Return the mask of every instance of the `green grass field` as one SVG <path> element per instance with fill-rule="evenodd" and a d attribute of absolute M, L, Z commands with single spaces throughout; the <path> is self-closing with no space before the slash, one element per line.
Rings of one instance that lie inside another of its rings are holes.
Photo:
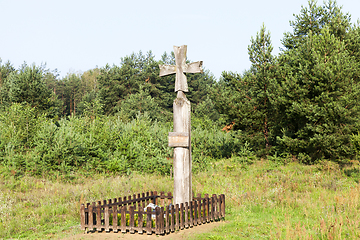
<path fill-rule="evenodd" d="M 360 186 L 358 182 L 359 170 L 357 161 L 353 161 L 352 165 L 340 168 L 336 163 L 324 162 L 316 165 L 308 166 L 293 162 L 283 164 L 279 161 L 258 160 L 249 165 L 243 163 L 237 158 L 213 162 L 207 170 L 193 175 L 193 188 L 195 193 L 226 194 L 226 224 L 208 233 L 197 235 L 196 239 L 360 239 L 360 231 L 359 217 L 360 209 Z M 9 172 L 0 167 L 0 237 L 5 239 L 12 238 L 39 239 L 60 238 L 81 232 L 79 212 L 81 203 L 130 195 L 130 194 L 154 190 L 167 192 L 172 191 L 173 181 L 169 176 L 149 175 L 132 173 L 128 176 L 98 175 L 86 176 L 80 172 L 69 175 L 65 179 L 60 175 L 45 176 L 41 178 L 30 177 L 17 172 Z"/>

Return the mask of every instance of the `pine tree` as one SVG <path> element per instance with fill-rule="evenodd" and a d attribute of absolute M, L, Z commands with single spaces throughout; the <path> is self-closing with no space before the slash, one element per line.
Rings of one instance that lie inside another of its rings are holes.
<path fill-rule="evenodd" d="M 353 77 L 357 70 L 348 51 L 347 52 L 345 42 L 332 33 L 331 27 L 324 27 L 317 35 L 310 31 L 304 42 L 296 48 L 285 52 L 281 57 L 282 66 L 279 73 L 278 97 L 273 100 L 280 113 L 278 117 L 278 122 L 282 129 L 278 129 L 278 143 L 282 149 L 300 157 L 305 161 L 312 161 L 316 159 L 325 158 L 333 159 L 339 157 L 352 156 L 351 148 L 349 139 L 352 133 L 356 133 L 356 126 L 359 120 L 359 105 L 360 87 Z"/>
<path fill-rule="evenodd" d="M 47 71 L 44 66 L 37 67 L 36 65 L 28 66 L 25 62 L 18 71 L 14 71 L 9 74 L 6 79 L 2 87 L 2 93 L 4 101 L 4 105 L 9 106 L 13 103 L 26 103 L 32 107 L 37 109 L 41 113 L 46 113 L 50 117 L 55 117 L 58 112 L 57 97 L 53 94 L 52 90 L 47 87 L 45 79 L 45 74 Z"/>
<path fill-rule="evenodd" d="M 252 64 L 251 68 L 242 75 L 230 72 L 229 73 L 223 72 L 222 77 L 214 92 L 214 101 L 219 112 L 225 115 L 229 126 L 231 123 L 235 130 L 240 130 L 244 131 L 246 135 L 250 137 L 254 149 L 258 150 L 270 147 L 270 130 L 273 123 L 272 114 L 273 111 L 269 97 L 271 93 L 274 80 L 274 75 L 275 67 L 274 63 L 275 59 L 271 54 L 273 48 L 271 44 L 270 34 L 263 25 L 255 38 L 251 38 L 251 43 L 248 48 L 249 57 Z"/>

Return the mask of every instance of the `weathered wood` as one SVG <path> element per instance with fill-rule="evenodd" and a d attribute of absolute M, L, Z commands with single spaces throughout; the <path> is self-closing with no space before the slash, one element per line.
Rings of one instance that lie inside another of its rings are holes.
<path fill-rule="evenodd" d="M 85 205 L 83 204 L 81 204 L 80 212 L 81 224 L 81 230 L 84 230 L 85 232 Z"/>
<path fill-rule="evenodd" d="M 96 229 L 97 231 L 101 231 L 102 230 L 101 217 L 101 207 L 102 209 L 101 205 L 102 207 L 101 201 L 98 201 L 98 203 L 96 209 Z"/>
<path fill-rule="evenodd" d="M 175 225 L 175 212 L 174 205 L 171 205 L 171 222 L 170 226 L 171 232 L 174 232 L 175 230 L 174 223 Z"/>
<path fill-rule="evenodd" d="M 217 219 L 218 219 L 218 206 L 217 195 L 215 194 L 213 194 L 214 200 L 214 205 L 215 209 L 214 210 L 214 218 Z"/>
<path fill-rule="evenodd" d="M 166 65 L 159 65 L 160 71 L 160 76 L 163 76 L 176 73 L 175 88 L 175 92 L 177 92 L 177 97 L 173 103 L 174 115 L 174 133 L 169 133 L 169 146 L 175 147 L 174 152 L 174 204 L 178 204 L 192 201 L 191 200 L 192 187 L 191 178 L 192 167 L 191 150 L 191 130 L 190 103 L 183 92 L 188 92 L 188 86 L 186 76 L 184 73 L 202 73 L 202 61 L 187 64 L 186 59 L 187 45 L 181 46 L 173 46 L 174 50 L 176 66 Z"/>
<path fill-rule="evenodd" d="M 126 206 L 122 206 L 121 209 L 121 224 L 120 228 L 122 233 L 126 233 Z"/>
<path fill-rule="evenodd" d="M 105 231 L 109 232 L 107 231 L 109 231 L 109 205 L 105 205 L 104 210 L 104 223 L 105 221 L 104 227 Z"/>
<path fill-rule="evenodd" d="M 153 203 L 156 205 L 158 205 L 157 191 L 154 191 L 153 194 Z"/>
<path fill-rule="evenodd" d="M 134 208 L 136 208 L 132 205 L 130 206 L 129 207 L 129 229 L 130 233 L 132 233 L 133 234 L 135 229 L 134 228 Z"/>
<path fill-rule="evenodd" d="M 90 227 L 88 227 L 91 232 L 93 229 L 93 205 L 89 205 L 88 210 L 88 226 Z"/>
<path fill-rule="evenodd" d="M 81 225 L 81 229 L 91 231 L 95 229 L 99 231 L 103 230 L 108 231 L 112 230 L 116 232 L 119 230 L 126 233 L 128 229 L 130 233 L 138 232 L 142 234 L 145 230 L 149 235 L 154 231 L 158 234 L 170 233 L 176 230 L 182 229 L 202 224 L 208 222 L 220 220 L 225 217 L 225 194 L 218 195 L 213 194 L 211 198 L 206 193 L 202 199 L 201 194 L 197 194 L 189 204 L 188 202 L 172 205 L 171 202 L 172 197 L 170 192 L 166 195 L 162 191 L 158 196 L 155 190 L 146 197 L 144 193 L 126 197 L 124 197 L 124 202 L 119 198 L 104 200 L 102 204 L 100 200 L 96 206 L 95 202 L 91 203 L 82 204 L 80 209 Z M 160 210 L 153 212 L 151 208 L 147 208 L 147 212 L 143 211 L 142 204 L 143 206 L 146 200 L 154 203 L 161 204 Z M 144 218 L 143 214 L 147 214 L 147 223 L 144 228 Z M 152 217 L 155 216 L 155 227 L 152 226 Z M 127 212 L 129 215 L 129 222 L 127 225 L 126 216 Z M 135 222 L 135 215 L 137 215 L 138 223 Z M 125 211 L 129 205 L 129 212 Z M 112 219 L 112 225 L 109 224 Z M 137 206 L 140 209 L 136 210 Z"/>
<path fill-rule="evenodd" d="M 214 194 L 215 195 L 214 193 L 212 197 L 211 200 L 211 221 L 214 221 L 215 219 L 215 198 Z"/>
<path fill-rule="evenodd" d="M 223 194 L 222 204 L 223 208 L 222 206 L 223 213 L 222 217 L 225 218 L 225 195 Z"/>
<path fill-rule="evenodd" d="M 185 45 L 181 46 L 174 46 L 173 48 L 174 50 L 176 66 L 170 65 L 159 65 L 160 71 L 160 75 L 158 76 L 164 76 L 177 73 L 176 74 L 175 87 L 175 92 L 180 91 L 188 92 L 188 87 L 186 75 L 183 73 L 203 73 L 202 66 L 203 62 L 201 61 L 196 62 L 188 64 L 186 64 L 186 57 L 187 47 L 188 46 Z"/>
<path fill-rule="evenodd" d="M 147 207 L 147 211 L 146 212 L 147 216 L 146 225 L 146 231 L 147 235 L 151 235 L 152 233 L 152 217 L 151 219 L 152 212 L 151 207 Z"/>
<path fill-rule="evenodd" d="M 173 204 L 172 203 L 172 193 L 170 192 L 168 192 L 168 196 L 166 197 L 168 197 L 168 201 L 167 205 Z"/>
<path fill-rule="evenodd" d="M 161 219 L 160 214 L 160 209 L 161 208 L 157 207 L 155 209 L 155 234 L 158 234 L 159 236 L 160 232 L 160 227 L 161 229 L 160 224 Z"/>
<path fill-rule="evenodd" d="M 171 147 L 183 147 L 188 148 L 190 143 L 189 133 L 187 132 L 169 132 L 168 139 L 168 146 Z"/>
<path fill-rule="evenodd" d="M 184 228 L 184 205 L 182 202 L 180 205 L 180 229 L 183 230 Z"/>
<path fill-rule="evenodd" d="M 168 233 L 170 232 L 170 222 L 169 215 L 170 209 L 169 211 L 169 206 L 166 206 L 165 213 L 165 232 Z"/>
<path fill-rule="evenodd" d="M 112 208 L 112 228 L 114 232 L 117 232 L 118 231 L 117 226 L 118 228 L 118 218 L 117 205 L 113 205 Z"/>
<path fill-rule="evenodd" d="M 204 197 L 205 199 L 205 204 L 206 218 L 206 222 L 209 222 L 210 221 L 209 206 L 209 195 L 207 194 L 206 193 Z"/>
<path fill-rule="evenodd" d="M 184 206 L 185 216 L 184 215 L 185 220 L 184 227 L 187 228 L 189 227 L 189 207 L 188 202 L 185 202 L 185 208 Z"/>
<path fill-rule="evenodd" d="M 193 222 L 194 226 L 197 226 L 198 220 L 197 221 L 198 216 L 197 211 L 198 213 L 198 205 L 197 207 L 198 203 L 195 199 L 195 201 L 193 201 L 194 205 L 193 210 L 194 208 L 194 218 Z"/>
<path fill-rule="evenodd" d="M 143 222 L 144 224 L 143 219 L 143 209 L 139 209 L 138 212 L 138 227 L 137 229 L 138 233 L 142 234 L 143 232 Z"/>
<path fill-rule="evenodd" d="M 202 203 L 201 198 L 198 202 L 198 225 L 201 225 L 202 223 Z"/>
<path fill-rule="evenodd" d="M 146 203 L 145 197 L 145 193 L 142 193 L 142 197 L 141 201 L 142 205 L 142 209 L 146 208 L 145 207 L 145 201 Z"/>
<path fill-rule="evenodd" d="M 165 233 L 164 228 L 164 207 L 161 207 L 160 210 L 160 224 L 159 222 L 160 226 L 160 234 L 164 234 Z"/>
<path fill-rule="evenodd" d="M 189 222 L 189 226 L 192 227 L 193 227 L 193 201 L 192 201 L 190 202 L 189 203 L 189 218 L 190 216 Z"/>
<path fill-rule="evenodd" d="M 175 229 L 178 230 L 179 230 L 180 227 L 179 222 L 179 204 L 176 204 L 175 207 Z"/>
<path fill-rule="evenodd" d="M 206 222 L 206 200 L 204 197 L 202 200 L 202 209 L 203 213 L 202 218 L 202 223 L 205 224 Z"/>

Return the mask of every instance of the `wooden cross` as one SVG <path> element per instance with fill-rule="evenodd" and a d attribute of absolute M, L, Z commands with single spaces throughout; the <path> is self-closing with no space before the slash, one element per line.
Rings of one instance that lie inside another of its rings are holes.
<path fill-rule="evenodd" d="M 175 92 L 181 91 L 186 92 L 188 92 L 188 87 L 186 75 L 183 73 L 203 73 L 202 64 L 204 63 L 201 61 L 195 62 L 188 64 L 186 64 L 186 58 L 187 46 L 183 45 L 179 47 L 177 46 L 173 46 L 175 57 L 175 59 L 176 65 L 159 65 L 160 71 L 160 76 L 164 76 L 172 74 L 176 74 L 175 87 Z"/>
<path fill-rule="evenodd" d="M 188 88 L 186 76 L 184 73 L 202 73 L 202 61 L 186 64 L 186 55 L 187 45 L 178 47 L 174 45 L 174 49 L 176 65 L 159 65 L 160 71 L 160 76 L 163 76 L 176 73 L 175 88 L 175 92 L 177 92 L 177 97 L 174 101 L 173 105 L 174 123 L 174 132 L 170 132 L 168 138 L 170 148 L 171 147 L 175 147 L 174 152 L 174 164 L 173 162 L 174 170 L 174 199 L 173 204 L 179 204 L 192 201 L 192 176 L 191 139 L 191 109 L 190 102 L 185 96 L 184 92 L 188 92 Z"/>

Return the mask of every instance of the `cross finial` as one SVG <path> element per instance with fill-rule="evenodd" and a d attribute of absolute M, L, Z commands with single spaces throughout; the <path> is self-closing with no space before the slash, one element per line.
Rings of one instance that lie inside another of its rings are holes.
<path fill-rule="evenodd" d="M 186 59 L 187 45 L 183 45 L 179 47 L 177 46 L 173 46 L 175 57 L 175 59 L 176 65 L 159 65 L 160 71 L 160 76 L 171 75 L 169 74 L 176 74 L 175 86 L 175 92 L 179 91 L 188 92 L 188 87 L 186 75 L 183 73 L 203 73 L 202 65 L 202 61 L 195 62 L 188 64 L 186 64 Z"/>

